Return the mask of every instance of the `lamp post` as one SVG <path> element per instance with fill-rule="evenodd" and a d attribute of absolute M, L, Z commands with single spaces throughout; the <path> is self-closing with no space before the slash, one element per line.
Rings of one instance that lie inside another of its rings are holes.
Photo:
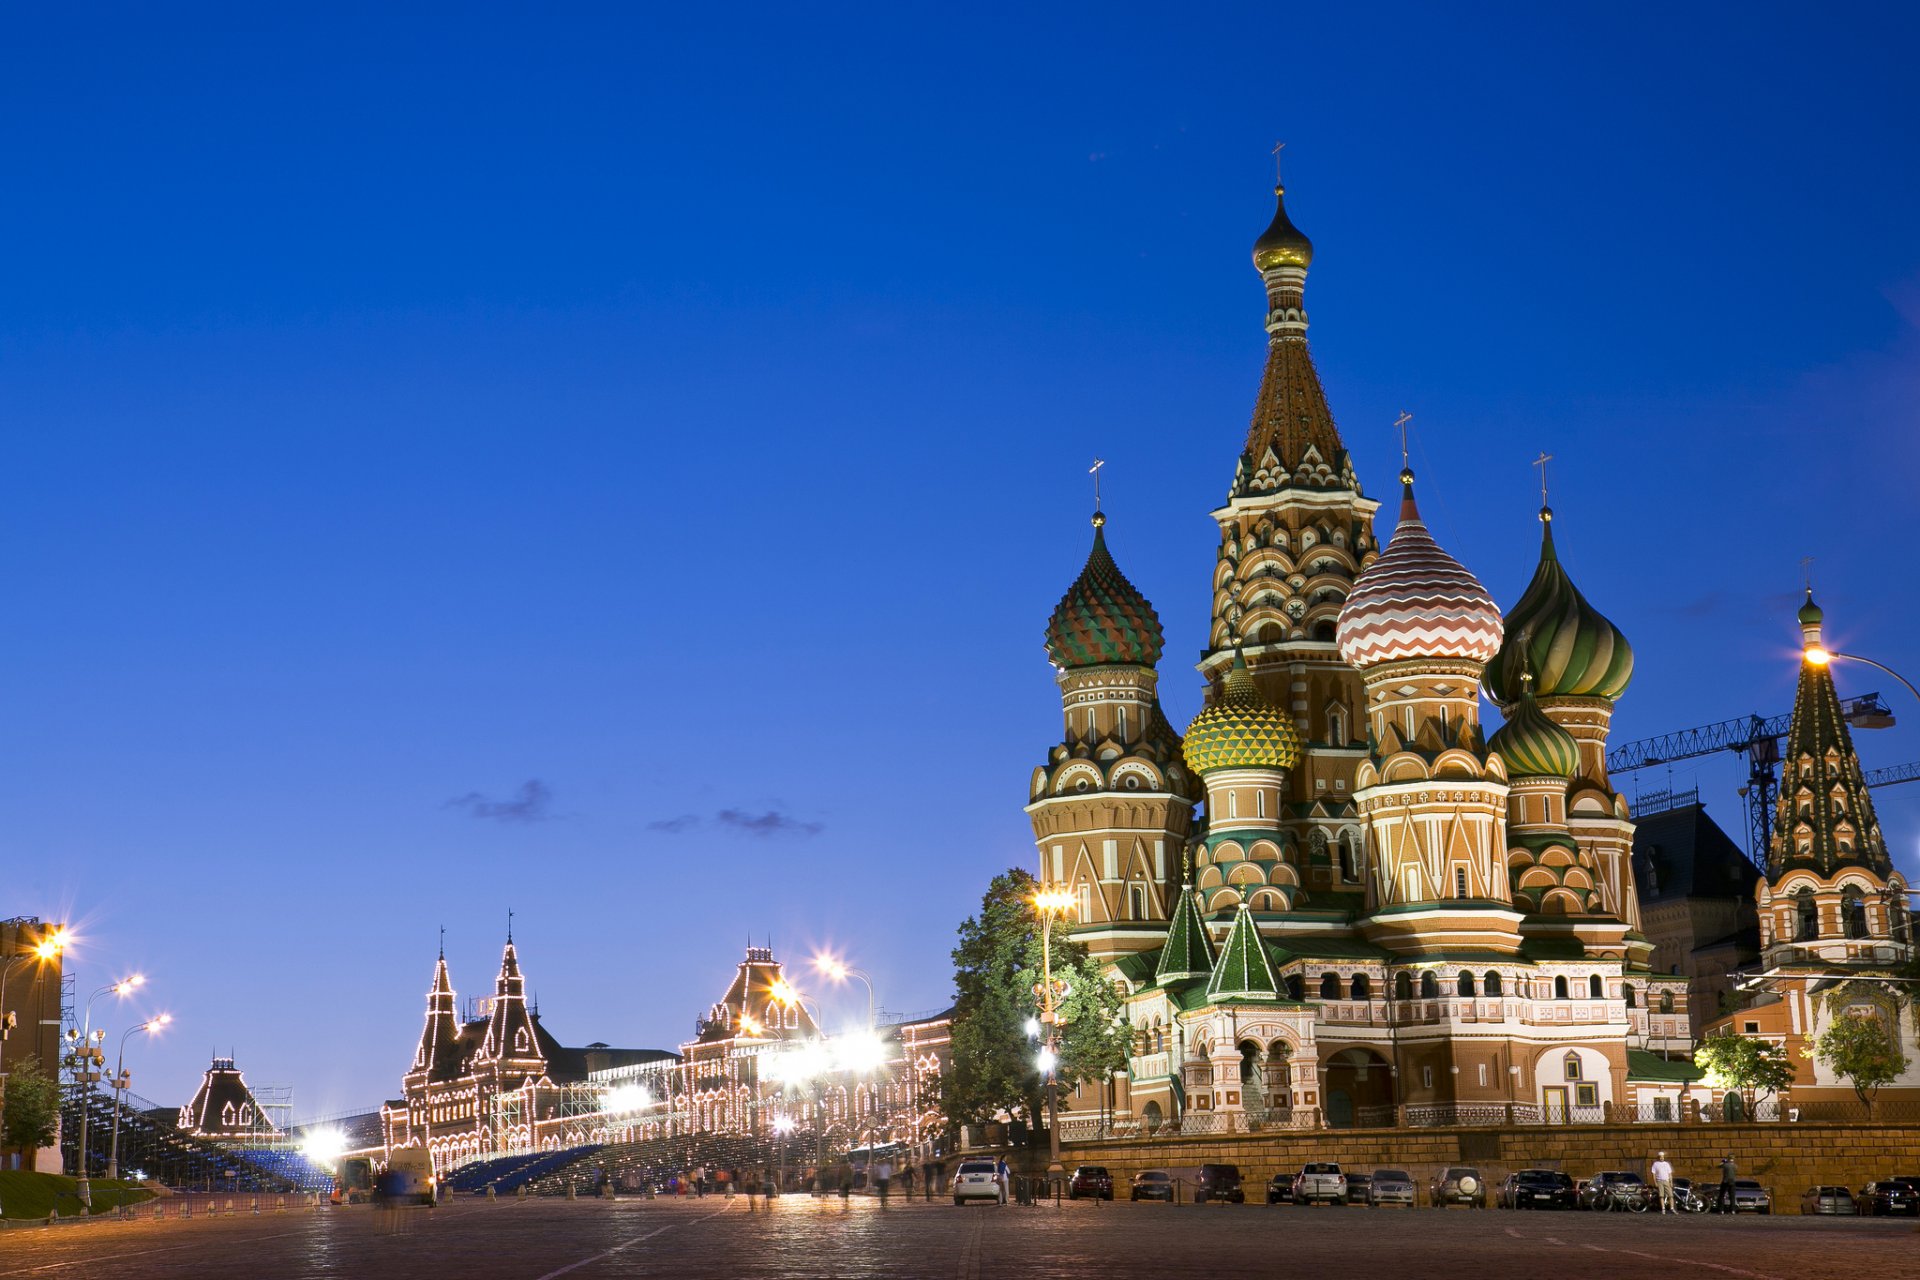
<path fill-rule="evenodd" d="M 101 996 L 111 993 L 123 998 L 145 983 L 144 975 L 136 973 L 114 984 L 101 988 L 90 995 L 84 1008 L 83 1027 L 68 1032 L 71 1049 L 68 1060 L 75 1070 L 81 1106 L 81 1120 L 78 1151 L 77 1194 L 87 1212 L 91 1212 L 91 1194 L 88 1166 L 88 1133 L 93 1085 L 99 1080 L 104 1059 L 100 1045 L 104 1042 L 105 1031 L 94 1032 L 91 1027 L 91 1006 Z"/>
<path fill-rule="evenodd" d="M 825 1194 L 825 1166 L 826 1132 L 817 1080 L 820 1073 L 820 1059 L 825 1058 L 824 1040 L 818 1047 L 818 1057 L 784 1063 L 782 1069 L 783 1086 L 803 1078 L 807 1086 L 809 1107 L 816 1130 L 816 1161 L 815 1194 Z M 769 986 L 769 996 L 786 1010 L 797 1009 L 813 1016 L 815 1033 L 822 1031 L 817 1009 L 809 1010 L 802 994 L 782 977 Z M 802 1048 L 799 1054 L 808 1055 L 815 1051 Z"/>
<path fill-rule="evenodd" d="M 109 1181 L 117 1180 L 119 1173 L 117 1161 L 118 1138 L 123 1097 L 129 1086 L 130 1076 L 123 1065 L 126 1040 L 134 1034 L 143 1031 L 157 1035 L 172 1019 L 170 1014 L 162 1013 L 145 1023 L 138 1024 L 124 1032 L 119 1043 L 115 1074 L 112 1080 L 115 1098 L 110 1156 L 106 1176 Z"/>
<path fill-rule="evenodd" d="M 45 932 L 36 946 L 13 956 L 0 958 L 0 1067 L 3 1067 L 5 1043 L 12 1026 L 12 1021 L 7 1011 L 5 996 L 7 981 L 14 969 L 32 963 L 44 964 L 61 956 L 67 944 L 68 932 L 64 926 L 57 926 Z M 4 1071 L 0 1069 L 0 1079 L 4 1079 Z"/>
<path fill-rule="evenodd" d="M 1043 949 L 1042 1005 L 1040 1019 L 1044 1040 L 1038 1063 L 1046 1075 L 1050 1161 L 1048 1171 L 1049 1181 L 1055 1181 L 1064 1173 L 1058 1126 L 1058 1093 L 1057 1080 L 1058 1046 L 1056 993 L 1051 975 L 1051 926 L 1055 915 L 1063 915 L 1074 906 L 1074 897 L 1064 889 L 1042 890 L 1032 900 L 1042 923 Z"/>
<path fill-rule="evenodd" d="M 1817 666 L 1825 666 L 1837 660 L 1861 663 L 1874 668 L 1894 678 L 1919 700 L 1920 688 L 1897 671 L 1876 660 L 1859 655 L 1830 650 L 1816 642 L 1807 645 L 1802 652 L 1806 661 Z"/>
<path fill-rule="evenodd" d="M 870 1030 L 875 1024 L 875 1003 L 874 990 L 870 975 L 861 970 L 850 967 L 836 957 L 828 955 L 814 957 L 813 963 L 816 970 L 837 983 L 843 983 L 849 978 L 857 978 L 866 986 L 868 997 L 867 1025 Z"/>

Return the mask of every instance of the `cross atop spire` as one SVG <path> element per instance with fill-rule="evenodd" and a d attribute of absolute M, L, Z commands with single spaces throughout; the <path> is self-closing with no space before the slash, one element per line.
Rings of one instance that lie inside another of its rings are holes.
<path fill-rule="evenodd" d="M 1531 464 L 1538 468 L 1540 475 L 1541 505 L 1540 518 L 1548 522 L 1551 518 L 1551 510 L 1548 500 L 1549 485 L 1547 465 L 1554 455 L 1542 451 Z"/>
<path fill-rule="evenodd" d="M 439 926 L 439 937 L 438 958 L 444 961 L 444 953 L 445 925 Z"/>
<path fill-rule="evenodd" d="M 1106 460 L 1096 457 L 1089 469 L 1089 473 L 1092 477 L 1095 502 L 1095 521 L 1096 525 L 1104 522 L 1100 518 L 1102 513 L 1100 483 L 1100 471 L 1106 464 Z"/>
<path fill-rule="evenodd" d="M 512 924 L 514 913 L 513 909 L 509 908 L 507 914 L 507 926 L 506 939 L 508 944 L 511 945 L 513 940 L 512 933 Z"/>
<path fill-rule="evenodd" d="M 1800 561 L 1803 577 L 1803 586 L 1810 599 L 1812 590 L 1811 581 L 1811 566 L 1816 557 L 1811 556 L 1804 556 Z"/>
<path fill-rule="evenodd" d="M 1285 141 L 1277 141 L 1271 152 L 1274 159 L 1275 171 L 1275 182 L 1277 188 L 1283 185 L 1281 172 L 1282 166 L 1282 153 L 1286 145 Z"/>
<path fill-rule="evenodd" d="M 1410 465 L 1409 442 L 1408 433 L 1413 420 L 1413 414 L 1403 410 L 1396 419 L 1393 425 L 1398 430 L 1400 438 L 1400 449 L 1402 454 L 1403 468 L 1400 476 L 1403 486 L 1410 486 L 1414 478 Z"/>

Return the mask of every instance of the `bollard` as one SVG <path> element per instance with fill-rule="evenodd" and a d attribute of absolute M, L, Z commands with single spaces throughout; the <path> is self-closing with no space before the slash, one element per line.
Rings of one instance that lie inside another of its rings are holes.
<path fill-rule="evenodd" d="M 577 1201 L 577 1189 L 574 1183 L 568 1183 L 566 1190 L 566 1199 L 570 1201 Z"/>

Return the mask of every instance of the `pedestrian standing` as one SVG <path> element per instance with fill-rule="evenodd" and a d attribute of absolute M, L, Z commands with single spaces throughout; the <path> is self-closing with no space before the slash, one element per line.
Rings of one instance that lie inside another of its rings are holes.
<path fill-rule="evenodd" d="M 1736 1212 L 1734 1193 L 1737 1171 L 1734 1159 L 1729 1152 L 1723 1159 L 1720 1165 L 1720 1179 L 1716 1207 L 1717 1212 L 1731 1214 Z"/>
<path fill-rule="evenodd" d="M 1656 1188 L 1661 1214 L 1673 1214 L 1675 1210 L 1674 1205 L 1673 1168 L 1667 1160 L 1665 1152 L 1657 1152 L 1657 1157 L 1650 1170 Z"/>
<path fill-rule="evenodd" d="M 882 1158 L 873 1168 L 874 1183 L 882 1206 L 885 1207 L 888 1201 L 890 1183 L 893 1171 L 890 1159 Z"/>

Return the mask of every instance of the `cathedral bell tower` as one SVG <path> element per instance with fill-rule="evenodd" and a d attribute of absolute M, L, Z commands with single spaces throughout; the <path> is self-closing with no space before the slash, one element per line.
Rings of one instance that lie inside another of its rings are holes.
<path fill-rule="evenodd" d="M 1180 891 L 1179 867 L 1199 789 L 1181 760 L 1180 739 L 1159 707 L 1156 665 L 1164 647 L 1161 625 L 1152 605 L 1122 574 L 1105 544 L 1105 514 L 1095 512 L 1093 545 L 1085 566 L 1056 607 L 1047 627 L 1046 646 L 1062 699 L 1064 737 L 1032 776 L 1027 808 L 1038 848 L 1042 883 L 1072 892 L 1077 902 L 1074 935 L 1100 960 L 1160 946 Z"/>

